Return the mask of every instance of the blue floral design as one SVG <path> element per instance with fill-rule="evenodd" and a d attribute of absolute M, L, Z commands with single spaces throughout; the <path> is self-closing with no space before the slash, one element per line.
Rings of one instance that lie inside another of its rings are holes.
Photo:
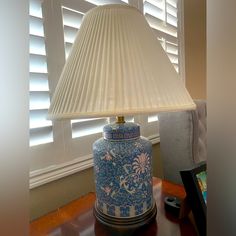
<path fill-rule="evenodd" d="M 151 142 L 144 138 L 139 136 L 132 139 L 125 139 L 115 140 L 102 138 L 95 142 L 93 146 L 94 156 L 94 166 L 96 167 L 94 172 L 96 181 L 96 193 L 98 201 L 107 205 L 107 214 L 115 217 L 115 207 L 119 208 L 121 217 L 130 217 L 130 207 L 135 207 L 135 216 L 139 215 L 144 213 L 143 203 L 146 202 L 147 209 L 152 208 L 152 184 L 151 167 L 152 163 Z M 122 130 L 117 125 L 111 129 L 114 135 L 117 126 L 120 132 L 125 132 L 126 128 L 129 129 L 129 134 L 132 133 L 132 126 L 137 134 L 137 126 L 132 123 L 125 123 L 127 127 L 122 127 Z M 108 130 L 106 134 L 110 138 Z M 125 134 L 124 137 L 128 137 Z"/>

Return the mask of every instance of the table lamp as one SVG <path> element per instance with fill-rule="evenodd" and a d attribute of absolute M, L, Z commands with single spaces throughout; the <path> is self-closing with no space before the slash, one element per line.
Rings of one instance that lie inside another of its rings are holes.
<path fill-rule="evenodd" d="M 48 119 L 66 119 L 100 117 L 117 116 L 117 122 L 104 126 L 103 137 L 93 143 L 94 172 L 96 192 L 96 200 L 94 208 L 94 213 L 97 220 L 108 226 L 121 228 L 142 226 L 152 221 L 155 217 L 157 211 L 152 191 L 152 146 L 150 141 L 140 135 L 140 125 L 130 122 L 125 122 L 124 116 L 129 115 L 159 113 L 157 112 L 195 109 L 195 105 L 157 39 L 154 35 L 145 18 L 136 8 L 126 5 L 113 4 L 95 7 L 85 15 L 70 54 L 67 60 L 52 99 Z"/>

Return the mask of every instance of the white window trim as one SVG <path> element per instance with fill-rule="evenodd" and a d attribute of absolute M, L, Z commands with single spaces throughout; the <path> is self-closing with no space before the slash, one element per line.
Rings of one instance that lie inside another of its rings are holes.
<path fill-rule="evenodd" d="M 81 157 L 75 159 L 64 163 L 51 166 L 41 169 L 30 172 L 30 189 L 32 189 L 38 187 L 42 185 L 59 179 L 70 175 L 84 170 L 93 167 L 93 161 L 92 154 L 89 155 Z"/>

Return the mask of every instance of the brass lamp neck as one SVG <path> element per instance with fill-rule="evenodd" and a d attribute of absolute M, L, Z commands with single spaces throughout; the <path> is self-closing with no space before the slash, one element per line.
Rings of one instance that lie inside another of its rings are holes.
<path fill-rule="evenodd" d="M 125 123 L 125 121 L 124 116 L 117 116 L 116 119 L 116 123 L 120 124 Z"/>

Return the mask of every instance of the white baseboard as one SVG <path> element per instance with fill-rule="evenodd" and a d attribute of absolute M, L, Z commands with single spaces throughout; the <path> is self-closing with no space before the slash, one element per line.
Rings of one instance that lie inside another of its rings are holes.
<path fill-rule="evenodd" d="M 50 166 L 45 168 L 30 172 L 30 189 L 41 186 L 42 185 L 59 179 L 70 175 L 89 168 L 93 166 L 93 161 L 92 154 L 90 155 L 84 156 L 61 164 Z"/>

